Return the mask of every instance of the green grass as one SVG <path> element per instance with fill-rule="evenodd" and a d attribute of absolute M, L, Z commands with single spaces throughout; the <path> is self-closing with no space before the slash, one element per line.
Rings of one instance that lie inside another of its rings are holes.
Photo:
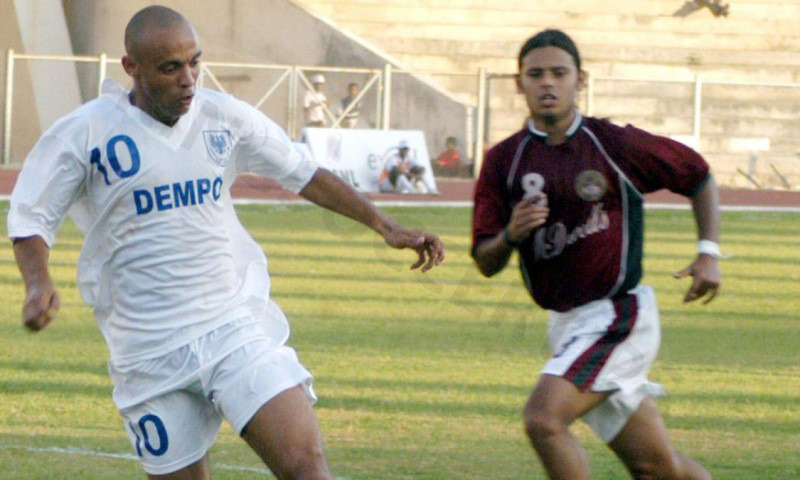
<path fill-rule="evenodd" d="M 479 277 L 469 258 L 469 209 L 389 209 L 401 221 L 440 233 L 449 250 L 445 264 L 426 275 L 407 271 L 413 255 L 386 249 L 376 236 L 352 223 L 310 207 L 239 207 L 242 220 L 269 256 L 274 298 L 288 315 L 293 329 L 290 341 L 316 378 L 317 412 L 324 431 L 329 462 L 339 479 L 543 479 L 543 474 L 523 434 L 520 411 L 548 353 L 545 342 L 545 314 L 531 304 L 515 267 L 490 280 Z M 664 333 L 661 354 L 650 376 L 671 393 L 659 403 L 676 447 L 704 463 L 720 479 L 800 479 L 800 215 L 725 213 L 723 249 L 734 256 L 723 263 L 724 284 L 718 300 L 706 306 L 680 304 L 688 283 L 670 278 L 693 257 L 694 227 L 688 212 L 647 212 L 646 279 L 658 292 Z M 58 321 L 40 334 L 29 334 L 20 327 L 19 313 L 23 292 L 8 243 L 0 247 L 0 467 L 0 479 L 113 479 L 144 478 L 136 461 L 99 454 L 131 455 L 132 451 L 110 397 L 111 385 L 105 370 L 107 350 L 90 314 L 75 288 L 74 268 L 82 239 L 67 222 L 52 253 L 52 270 L 64 302 Z M 262 478 L 260 461 L 226 426 L 211 453 L 215 479 Z M 582 423 L 574 430 L 588 450 L 596 479 L 626 479 L 624 469 Z M 5 236 L 6 203 L 2 204 L 0 233 Z"/>

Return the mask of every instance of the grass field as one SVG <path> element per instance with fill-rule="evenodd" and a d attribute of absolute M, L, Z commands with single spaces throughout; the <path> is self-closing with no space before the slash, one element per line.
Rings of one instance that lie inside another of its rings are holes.
<path fill-rule="evenodd" d="M 386 249 L 377 237 L 358 226 L 311 207 L 239 207 L 241 219 L 268 253 L 274 298 L 285 310 L 294 330 L 290 341 L 316 378 L 318 410 L 330 463 L 338 479 L 540 479 L 545 478 L 523 435 L 520 411 L 547 353 L 545 342 L 545 315 L 531 304 L 514 267 L 492 280 L 481 279 L 468 256 L 469 209 L 389 209 L 399 220 L 438 232 L 449 247 L 444 265 L 426 275 L 407 271 L 412 255 Z M 651 375 L 671 393 L 659 403 L 676 446 L 703 462 L 721 480 L 788 480 L 800 477 L 800 214 L 724 214 L 723 246 L 733 257 L 723 262 L 724 284 L 719 298 L 708 306 L 680 304 L 687 282 L 671 279 L 671 273 L 685 267 L 694 252 L 694 228 L 689 212 L 647 212 L 646 283 L 655 286 L 660 301 L 664 334 L 661 353 Z M 105 370 L 106 347 L 76 289 L 74 267 L 82 240 L 72 225 L 67 223 L 51 256 L 52 271 L 64 300 L 59 320 L 41 334 L 29 334 L 20 327 L 19 312 L 23 291 L 8 243 L 0 249 L 0 479 L 143 479 L 110 396 L 111 386 Z M 263 479 L 263 468 L 254 454 L 225 426 L 211 455 L 215 479 Z M 595 479 L 626 479 L 625 470 L 582 423 L 574 429 L 589 451 Z M 7 203 L 0 203 L 0 231 L 5 238 Z"/>

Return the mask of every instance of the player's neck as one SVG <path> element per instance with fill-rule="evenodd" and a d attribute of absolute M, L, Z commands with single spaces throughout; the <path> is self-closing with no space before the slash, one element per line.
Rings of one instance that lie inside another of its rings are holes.
<path fill-rule="evenodd" d="M 128 94 L 130 104 L 140 109 L 154 119 L 167 126 L 171 127 L 176 124 L 180 117 L 176 117 L 166 116 L 151 106 L 149 102 L 141 95 L 137 95 L 135 89 Z"/>
<path fill-rule="evenodd" d="M 559 145 L 566 141 L 568 131 L 575 119 L 576 113 L 576 109 L 571 109 L 569 113 L 560 119 L 553 121 L 550 119 L 534 116 L 531 117 L 535 128 L 547 135 L 545 143 L 548 145 Z"/>

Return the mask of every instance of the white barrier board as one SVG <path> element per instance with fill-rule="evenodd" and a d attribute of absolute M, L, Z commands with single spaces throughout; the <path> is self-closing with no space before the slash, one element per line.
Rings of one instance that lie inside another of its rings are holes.
<path fill-rule="evenodd" d="M 414 130 L 333 129 L 321 128 L 304 128 L 303 138 L 315 161 L 333 172 L 356 190 L 375 193 L 379 191 L 378 182 L 386 160 L 397 154 L 399 142 L 406 141 L 409 147 L 409 156 L 412 162 L 425 168 L 426 184 L 435 185 L 435 183 L 423 131 Z"/>

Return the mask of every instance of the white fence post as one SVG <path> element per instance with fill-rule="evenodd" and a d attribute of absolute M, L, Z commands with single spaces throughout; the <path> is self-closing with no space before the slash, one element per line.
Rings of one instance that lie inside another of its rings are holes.
<path fill-rule="evenodd" d="M 298 69 L 296 65 L 291 66 L 291 75 L 289 80 L 289 84 L 288 107 L 287 111 L 288 115 L 288 121 L 287 130 L 291 138 L 297 138 L 297 111 L 298 79 L 297 81 L 298 73 Z"/>
<path fill-rule="evenodd" d="M 4 166 L 10 164 L 11 125 L 12 117 L 13 82 L 14 72 L 14 49 L 8 49 L 7 54 L 5 96 L 3 148 L 3 155 L 2 162 Z"/>
<path fill-rule="evenodd" d="M 99 57 L 98 76 L 97 97 L 101 96 L 102 92 L 102 85 L 107 73 L 107 56 L 105 53 L 101 53 Z"/>
<path fill-rule="evenodd" d="M 699 149 L 700 146 L 700 138 L 702 99 L 702 82 L 701 75 L 697 74 L 695 78 L 694 87 L 694 100 L 693 123 L 693 135 Z"/>
<path fill-rule="evenodd" d="M 480 67 L 478 73 L 478 87 L 476 125 L 475 147 L 474 158 L 474 176 L 477 176 L 481 169 L 484 153 L 485 132 L 486 118 L 486 109 L 489 108 L 487 101 L 487 71 L 486 67 Z"/>
<path fill-rule="evenodd" d="M 391 106 L 392 92 L 392 64 L 384 64 L 383 75 L 382 107 L 380 124 L 382 130 L 386 130 L 390 129 Z"/>

